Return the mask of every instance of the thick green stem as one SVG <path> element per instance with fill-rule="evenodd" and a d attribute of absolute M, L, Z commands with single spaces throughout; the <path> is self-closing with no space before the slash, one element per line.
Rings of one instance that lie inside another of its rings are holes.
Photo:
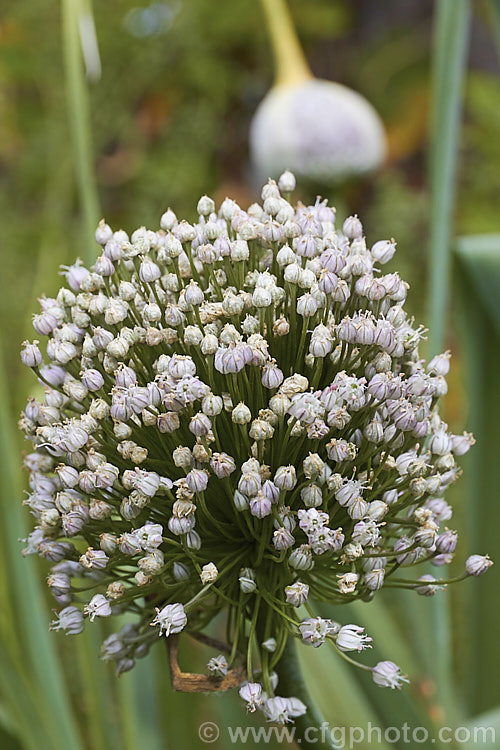
<path fill-rule="evenodd" d="M 99 202 L 95 180 L 88 94 L 84 72 L 79 31 L 80 2 L 76 0 L 62 0 L 62 21 L 63 47 L 69 120 L 73 145 L 74 163 L 83 215 L 84 262 L 93 263 L 95 255 L 92 249 L 95 245 L 94 234 L 99 216 Z"/>
<path fill-rule="evenodd" d="M 276 72 L 275 77 L 275 85 L 286 85 L 299 83 L 313 78 L 298 38 L 285 0 L 261 0 L 264 10 L 275 61 Z"/>
<path fill-rule="evenodd" d="M 470 0 L 439 0 L 435 5 L 432 108 L 431 114 L 429 179 L 430 185 L 430 235 L 429 260 L 430 264 L 429 283 L 430 313 L 429 353 L 433 356 L 441 351 L 445 340 L 450 280 L 450 243 L 455 192 L 455 180 L 459 132 L 462 107 L 462 92 L 467 60 L 467 50 L 470 21 Z"/>
<path fill-rule="evenodd" d="M 330 728 L 315 704 L 304 681 L 300 667 L 294 639 L 289 637 L 282 656 L 276 668 L 279 678 L 279 693 L 284 697 L 295 697 L 301 700 L 307 707 L 307 712 L 294 720 L 296 731 L 295 737 L 299 747 L 304 748 L 310 747 L 319 750 L 337 750 L 337 746 L 331 737 Z"/>
<path fill-rule="evenodd" d="M 445 348 L 450 290 L 451 245 L 452 223 L 455 194 L 455 180 L 462 105 L 462 94 L 466 68 L 471 9 L 470 0 L 438 0 L 435 7 L 433 58 L 433 82 L 430 137 L 430 161 L 429 166 L 430 202 L 429 284 L 430 316 L 429 353 L 434 356 Z M 443 597 L 430 602 L 430 627 L 432 634 L 430 653 L 434 675 L 439 688 L 440 700 L 450 718 L 454 716 L 457 704 L 452 674 L 453 663 L 449 637 L 451 616 L 447 602 Z"/>

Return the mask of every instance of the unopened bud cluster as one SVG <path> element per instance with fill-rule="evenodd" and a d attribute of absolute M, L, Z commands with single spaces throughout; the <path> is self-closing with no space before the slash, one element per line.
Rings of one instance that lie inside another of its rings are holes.
<path fill-rule="evenodd" d="M 41 298 L 41 312 L 32 319 L 38 340 L 25 344 L 21 356 L 46 390 L 43 402 L 30 398 L 19 424 L 35 449 L 24 458 L 31 476 L 27 504 L 37 525 L 26 541 L 25 554 L 36 553 L 53 563 L 47 582 L 60 608 L 51 628 L 77 635 L 86 622 L 131 611 L 137 618 L 103 642 L 102 656 L 115 662 L 118 674 L 131 669 L 159 637 L 202 629 L 223 609 L 228 617 L 228 656 L 213 656 L 208 671 L 217 680 L 243 654 L 249 654 L 248 681 L 240 690 L 250 709 L 261 708 L 270 719 L 286 722 L 306 709 L 297 699 L 278 697 L 275 668 L 291 635 L 316 648 L 327 640 L 341 653 L 366 649 L 372 640 L 356 625 L 342 625 L 316 616 L 309 601 L 337 604 L 372 598 L 387 581 L 429 596 L 445 583 L 428 575 L 405 579 L 405 570 L 426 560 L 439 567 L 451 561 L 458 535 L 447 527 L 452 511 L 442 495 L 460 474 L 455 460 L 473 444 L 471 435 L 451 435 L 437 412 L 437 399 L 447 391 L 448 353 L 425 364 L 417 351 L 423 332 L 404 312 L 407 284 L 395 273 L 384 274 L 380 267 L 396 252 L 393 239 L 367 244 L 359 218 L 352 216 L 336 229 L 335 210 L 319 200 L 313 206 L 290 205 L 272 180 L 262 190 L 262 202 L 244 210 L 227 198 L 217 210 L 209 197 L 200 198 L 196 225 L 178 219 L 170 208 L 161 218 L 159 230 L 138 229 L 130 236 L 101 222 L 95 236 L 103 251 L 90 270 L 79 262 L 63 270 L 67 283 L 54 298 Z M 398 687 L 404 678 L 392 662 L 382 662 L 371 670 L 376 685 Z M 474 556 L 468 560 L 466 574 L 481 575 L 491 563 L 487 557 Z M 285 174 L 280 181 L 286 192 L 294 185 L 293 175 Z M 47 336 L 43 354 L 37 341 Z"/>

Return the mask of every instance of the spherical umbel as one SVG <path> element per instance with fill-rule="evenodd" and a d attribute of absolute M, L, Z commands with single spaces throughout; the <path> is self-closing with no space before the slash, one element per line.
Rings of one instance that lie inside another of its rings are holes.
<path fill-rule="evenodd" d="M 383 162 L 386 152 L 385 132 L 381 119 L 370 103 L 358 93 L 340 84 L 312 78 L 293 84 L 283 84 L 273 87 L 261 102 L 253 118 L 250 129 L 250 145 L 252 162 L 259 178 L 269 174 L 277 178 L 283 170 L 290 169 L 299 177 L 330 184 L 350 177 L 366 174 L 378 168 Z"/>
<path fill-rule="evenodd" d="M 101 222 L 97 235 L 103 253 L 90 270 L 78 262 L 64 270 L 68 284 L 53 298 L 41 297 L 42 313 L 34 318 L 36 341 L 23 343 L 21 358 L 45 388 L 43 403 L 30 398 L 18 424 L 34 447 L 24 460 L 29 473 L 28 507 L 36 526 L 25 542 L 24 554 L 38 554 L 51 564 L 47 583 L 59 609 L 50 629 L 76 635 L 102 617 L 111 623 L 127 612 L 129 623 L 103 641 L 102 658 L 115 663 L 117 675 L 128 670 L 159 640 L 201 631 L 218 615 L 228 621 L 226 655 L 214 654 L 207 667 L 214 680 L 226 677 L 239 654 L 249 655 L 247 681 L 239 691 L 249 710 L 262 710 L 269 720 L 287 722 L 307 710 L 302 701 L 278 695 L 276 668 L 286 640 L 295 637 L 311 647 L 333 647 L 341 657 L 370 648 L 372 638 L 357 624 L 344 625 L 315 615 L 314 602 L 338 604 L 370 600 L 385 586 L 402 587 L 419 596 L 441 595 L 448 581 L 409 570 L 427 560 L 438 568 L 451 561 L 459 538 L 449 526 L 452 510 L 442 495 L 461 473 L 455 461 L 474 444 L 471 434 L 452 435 L 438 413 L 438 398 L 446 392 L 447 353 L 426 364 L 417 350 L 424 331 L 403 310 L 408 287 L 396 273 L 384 274 L 383 267 L 397 249 L 393 239 L 367 244 L 360 218 L 349 216 L 335 228 L 335 210 L 319 199 L 312 205 L 292 205 L 272 179 L 263 187 L 262 202 L 245 211 L 228 198 L 218 210 L 206 195 L 198 203 L 199 220 L 192 225 L 166 210 L 157 230 L 139 229 L 129 236 Z M 373 681 L 381 687 L 398 688 L 406 679 L 394 662 L 384 661 L 372 668 Z M 484 575 L 492 563 L 488 556 L 471 555 L 462 577 Z M 285 194 L 295 183 L 289 172 L 278 181 Z M 300 620 L 303 605 L 311 616 Z"/>

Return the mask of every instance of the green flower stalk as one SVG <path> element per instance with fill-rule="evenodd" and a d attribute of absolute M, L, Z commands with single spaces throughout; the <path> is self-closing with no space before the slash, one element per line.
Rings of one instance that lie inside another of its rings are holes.
<path fill-rule="evenodd" d="M 242 661 L 248 678 L 239 688 L 249 710 L 262 710 L 269 720 L 287 723 L 307 710 L 300 698 L 280 695 L 276 668 L 291 637 L 317 648 L 327 642 L 341 657 L 369 672 L 377 685 L 398 689 L 406 678 L 392 661 L 367 666 L 348 655 L 370 648 L 371 638 L 357 624 L 342 624 L 315 616 L 313 602 L 341 603 L 372 599 L 383 586 L 404 587 L 428 596 L 448 582 L 406 572 L 426 560 L 440 567 L 452 558 L 458 535 L 445 527 L 452 513 L 442 494 L 460 475 L 455 460 L 474 443 L 471 434 L 451 435 L 437 410 L 437 401 L 446 391 L 449 354 L 438 355 L 426 366 L 417 349 L 424 332 L 403 311 L 408 287 L 396 273 L 383 274 L 380 268 L 397 249 L 393 239 L 367 246 L 360 220 L 352 215 L 336 230 L 334 209 L 319 200 L 312 207 L 288 202 L 294 176 L 286 172 L 277 184 L 271 180 L 262 190 L 262 202 L 244 210 L 227 198 L 217 211 L 210 197 L 200 198 L 196 225 L 178 219 L 170 208 L 161 218 L 159 230 L 138 229 L 130 236 L 101 222 L 95 237 L 103 249 L 90 271 L 79 262 L 63 270 L 67 283 L 54 299 L 44 297 L 32 323 L 38 335 L 48 337 L 44 355 L 36 342 L 26 342 L 21 357 L 45 387 L 44 403 L 30 399 L 19 423 L 35 449 L 24 458 L 30 473 L 30 492 L 25 502 L 37 521 L 24 553 L 37 553 L 54 564 L 47 582 L 61 608 L 51 627 L 75 635 L 96 619 L 130 612 L 136 619 L 103 641 L 102 658 L 114 661 L 118 675 L 132 667 L 155 643 L 174 634 L 200 634 L 221 611 L 226 619 L 225 655 L 215 653 L 208 663 L 209 678 L 218 681 Z M 472 556 L 463 575 L 480 575 L 492 564 L 488 557 Z"/>

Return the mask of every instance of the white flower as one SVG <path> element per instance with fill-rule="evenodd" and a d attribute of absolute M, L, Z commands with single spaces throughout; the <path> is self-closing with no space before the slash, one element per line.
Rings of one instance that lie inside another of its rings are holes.
<path fill-rule="evenodd" d="M 93 622 L 96 616 L 103 617 L 108 617 L 111 613 L 111 607 L 106 597 L 100 594 L 98 594 L 93 596 L 89 603 L 84 607 L 84 612 L 89 615 L 90 622 Z"/>
<path fill-rule="evenodd" d="M 301 606 L 307 600 L 309 592 L 309 586 L 299 581 L 285 588 L 286 601 L 296 607 Z"/>
<path fill-rule="evenodd" d="M 352 624 L 341 627 L 338 633 L 336 641 L 337 647 L 342 651 L 361 651 L 367 648 L 371 648 L 370 644 L 372 639 L 364 633 L 364 628 Z"/>
<path fill-rule="evenodd" d="M 214 583 L 218 576 L 218 571 L 216 566 L 212 563 L 208 563 L 202 567 L 202 570 L 200 576 L 201 581 L 203 584 Z"/>
<path fill-rule="evenodd" d="M 403 683 L 408 683 L 409 681 L 407 677 L 401 673 L 400 669 L 393 661 L 380 661 L 372 670 L 373 681 L 380 687 L 389 687 L 393 689 L 400 689 Z"/>
<path fill-rule="evenodd" d="M 300 633 L 304 642 L 313 646 L 317 647 L 323 644 L 327 636 L 332 633 L 331 621 L 329 620 L 317 617 L 319 618 L 312 618 L 302 621 L 299 626 Z"/>
<path fill-rule="evenodd" d="M 187 623 L 187 617 L 185 613 L 183 605 L 179 603 L 167 605 L 161 609 L 156 608 L 157 615 L 151 623 L 151 625 L 159 625 L 159 635 L 161 636 L 164 632 L 167 637 L 172 634 L 175 634 L 181 632 Z"/>
<path fill-rule="evenodd" d="M 353 573 L 347 573 L 340 576 L 337 576 L 340 593 L 345 594 L 350 594 L 354 591 L 359 580 L 359 574 Z"/>
<path fill-rule="evenodd" d="M 265 700 L 264 709 L 265 716 L 268 720 L 280 724 L 284 724 L 289 722 L 295 717 L 303 715 L 307 710 L 305 705 L 297 698 L 284 698 L 277 696 Z"/>
<path fill-rule="evenodd" d="M 253 712 L 262 705 L 262 684 L 251 682 L 247 682 L 242 685 L 239 690 L 239 695 L 247 704 L 247 711 Z"/>
<path fill-rule="evenodd" d="M 213 675 L 217 677 L 222 677 L 226 675 L 228 671 L 228 664 L 226 658 L 222 655 L 218 655 L 210 659 L 207 665 L 208 671 Z"/>

